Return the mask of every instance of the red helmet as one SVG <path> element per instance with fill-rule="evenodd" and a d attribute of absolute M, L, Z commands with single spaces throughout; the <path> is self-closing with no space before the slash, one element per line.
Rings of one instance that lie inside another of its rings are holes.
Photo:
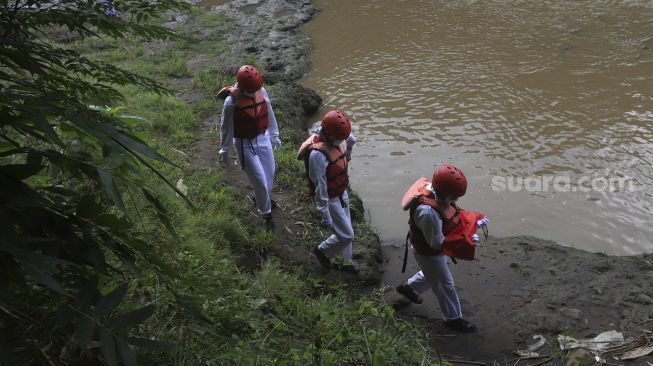
<path fill-rule="evenodd" d="M 461 197 L 465 195 L 467 187 L 467 180 L 463 172 L 453 165 L 447 164 L 441 164 L 435 171 L 432 178 L 432 186 L 440 195 L 450 197 Z"/>
<path fill-rule="evenodd" d="M 250 65 L 243 65 L 238 71 L 236 75 L 236 79 L 240 88 L 249 93 L 253 93 L 261 89 L 263 83 L 263 79 L 262 75 L 259 70 L 254 67 Z"/>
<path fill-rule="evenodd" d="M 348 118 L 342 111 L 336 109 L 330 111 L 325 114 L 321 122 L 321 127 L 323 132 L 329 136 L 337 140 L 342 140 L 346 139 L 350 135 L 351 129 L 351 124 Z"/>

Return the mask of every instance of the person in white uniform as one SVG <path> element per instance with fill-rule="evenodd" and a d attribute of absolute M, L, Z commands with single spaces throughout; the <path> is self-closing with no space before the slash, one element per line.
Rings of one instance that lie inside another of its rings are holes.
<path fill-rule="evenodd" d="M 448 257 L 441 252 L 445 238 L 444 233 L 449 232 L 449 227 L 456 226 L 454 219 L 458 214 L 455 202 L 466 193 L 467 181 L 462 171 L 449 164 L 443 164 L 435 170 L 431 184 L 427 186 L 428 194 L 432 199 L 428 201 L 417 200 L 410 210 L 410 241 L 415 259 L 421 270 L 395 289 L 414 303 L 420 304 L 423 300 L 420 294 L 431 289 L 437 298 L 442 311 L 445 325 L 451 329 L 463 332 L 474 332 L 476 327 L 464 319 L 460 303 L 452 277 L 447 264 Z M 477 223 L 478 226 L 487 225 L 488 221 L 485 217 Z M 472 240 L 478 244 L 478 234 L 473 234 Z"/>
<path fill-rule="evenodd" d="M 309 194 L 315 198 L 317 210 L 322 214 L 321 224 L 323 228 L 330 229 L 332 233 L 328 238 L 314 248 L 313 251 L 322 266 L 328 269 L 334 268 L 351 273 L 358 273 L 359 269 L 354 264 L 352 258 L 352 245 L 354 237 L 354 232 L 351 221 L 348 194 L 346 189 L 348 184 L 348 166 L 353 146 L 357 141 L 351 133 L 351 123 L 345 114 L 338 110 L 331 110 L 325 114 L 318 129 L 302 144 L 298 153 L 298 159 L 305 162 L 309 187 Z M 339 261 L 332 261 L 335 257 L 339 257 Z"/>
<path fill-rule="evenodd" d="M 219 152 L 220 159 L 228 168 L 234 165 L 230 152 L 231 148 L 235 146 L 240 164 L 246 175 L 248 180 L 254 191 L 255 202 L 259 213 L 263 218 L 266 227 L 270 230 L 274 229 L 271 210 L 277 206 L 271 199 L 271 195 L 275 170 L 275 162 L 272 146 L 278 149 L 281 145 L 278 126 L 267 92 L 262 86 L 263 80 L 261 73 L 254 67 L 249 65 L 244 65 L 238 71 L 236 76 L 237 82 L 234 86 L 224 88 L 217 94 L 221 98 L 225 98 L 221 116 L 221 148 Z"/>

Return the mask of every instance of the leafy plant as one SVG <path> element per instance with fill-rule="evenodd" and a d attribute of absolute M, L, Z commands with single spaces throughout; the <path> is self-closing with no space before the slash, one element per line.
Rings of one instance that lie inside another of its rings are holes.
<path fill-rule="evenodd" d="M 129 292 L 127 283 L 120 280 L 121 273 L 144 266 L 155 269 L 164 279 L 174 275 L 157 255 L 157 244 L 142 240 L 143 226 L 137 224 L 140 209 L 154 212 L 174 237 L 175 232 L 160 196 L 174 191 L 184 197 L 157 167 L 161 164 L 170 164 L 169 160 L 148 146 L 132 129 L 143 121 L 137 117 L 120 115 L 120 108 L 97 108 L 92 105 L 112 105 L 123 99 L 117 88 L 132 85 L 161 95 L 169 92 L 153 80 L 101 61 L 92 60 L 47 39 L 48 31 L 64 28 L 74 37 L 104 37 L 121 38 L 131 34 L 148 39 L 176 37 L 172 31 L 147 21 L 170 9 L 189 9 L 189 4 L 179 0 L 139 1 L 73 1 L 0 0 L 0 32 L 3 40 L 0 50 L 0 185 L 0 307 L 6 318 L 1 347 L 10 349 L 9 359 L 21 364 L 35 361 L 40 355 L 51 363 L 55 357 L 69 357 L 75 352 L 84 354 L 94 340 L 98 341 L 106 363 L 134 365 L 136 361 L 132 346 L 163 350 L 171 350 L 169 343 L 130 336 L 130 329 L 141 324 L 155 312 L 154 303 L 144 303 L 135 308 L 122 309 L 121 304 Z M 36 319 L 29 314 L 36 304 L 47 304 Z M 167 191 L 150 182 L 152 174 L 167 187 Z M 110 7 L 118 10 L 118 16 L 107 16 Z"/>

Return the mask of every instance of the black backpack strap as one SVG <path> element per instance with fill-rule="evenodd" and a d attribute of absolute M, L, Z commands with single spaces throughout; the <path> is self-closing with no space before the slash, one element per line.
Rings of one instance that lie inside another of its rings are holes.
<path fill-rule="evenodd" d="M 401 273 L 405 273 L 406 268 L 407 264 L 408 250 L 408 243 L 410 235 L 410 230 L 407 234 L 405 242 L 405 251 L 403 260 L 402 269 Z"/>

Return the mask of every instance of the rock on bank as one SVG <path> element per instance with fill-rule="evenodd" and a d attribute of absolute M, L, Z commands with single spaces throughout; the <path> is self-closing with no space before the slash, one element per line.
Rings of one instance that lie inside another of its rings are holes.
<path fill-rule="evenodd" d="M 299 31 L 300 26 L 317 14 L 317 10 L 308 0 L 235 0 L 227 4 L 215 7 L 211 10 L 223 13 L 235 22 L 235 26 L 228 36 L 230 47 L 221 57 L 219 68 L 227 74 L 234 74 L 241 65 L 256 60 L 258 66 L 263 72 L 266 84 L 270 84 L 269 90 L 274 106 L 283 113 L 283 123 L 301 131 L 298 135 L 293 132 L 293 139 L 297 140 L 303 137 L 306 118 L 317 111 L 322 101 L 314 91 L 301 86 L 295 82 L 309 71 L 308 54 L 311 46 L 309 38 Z"/>

